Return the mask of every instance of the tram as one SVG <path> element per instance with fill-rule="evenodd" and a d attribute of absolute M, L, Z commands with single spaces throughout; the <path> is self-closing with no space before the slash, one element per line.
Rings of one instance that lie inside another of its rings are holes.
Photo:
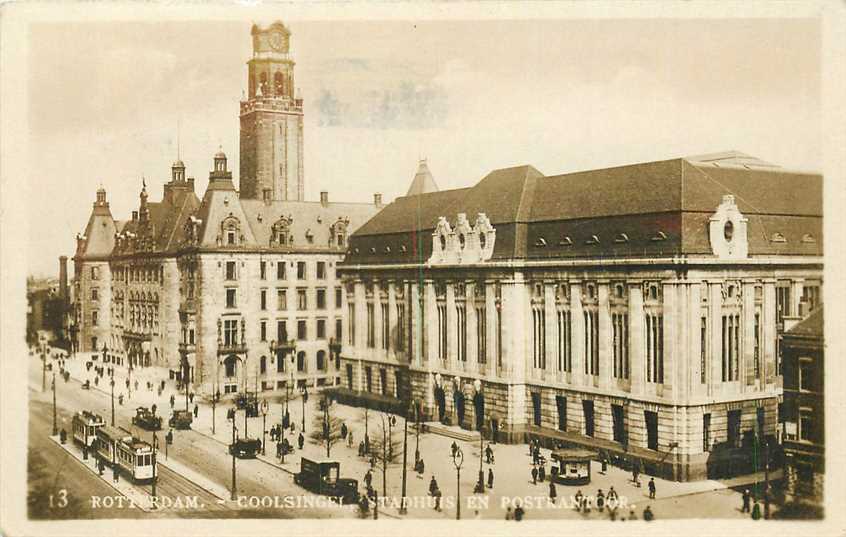
<path fill-rule="evenodd" d="M 81 412 L 77 412 L 73 417 L 72 422 L 72 430 L 73 440 L 80 445 L 90 448 L 94 447 L 97 438 L 96 431 L 105 425 L 104 419 L 100 416 L 86 410 Z"/>
<path fill-rule="evenodd" d="M 97 456 L 105 463 L 111 466 L 117 466 L 118 471 L 128 475 L 133 482 L 150 482 L 153 477 L 153 449 L 150 444 L 133 436 L 125 430 L 105 425 L 97 430 Z"/>

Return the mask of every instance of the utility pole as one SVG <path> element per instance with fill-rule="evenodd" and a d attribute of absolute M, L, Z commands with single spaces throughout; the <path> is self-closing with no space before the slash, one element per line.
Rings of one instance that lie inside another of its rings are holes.
<path fill-rule="evenodd" d="M 266 436 L 266 417 L 268 410 L 268 404 L 266 398 L 262 403 L 261 407 L 263 419 L 262 444 L 262 455 L 266 454 L 265 440 Z"/>
<path fill-rule="evenodd" d="M 404 421 L 403 461 L 402 484 L 400 514 L 407 514 L 406 501 L 406 491 L 407 469 L 407 457 L 408 435 L 407 421 L 408 413 L 405 414 Z"/>
<path fill-rule="evenodd" d="M 231 447 L 232 461 L 231 486 L 231 494 L 230 498 L 234 501 L 236 498 L 236 472 L 235 449 L 236 434 L 235 419 L 235 414 L 233 408 L 232 421 L 232 443 Z"/>
<path fill-rule="evenodd" d="M 110 382 L 111 390 L 111 426 L 115 426 L 115 418 L 114 395 L 114 378 L 111 378 Z"/>
<path fill-rule="evenodd" d="M 463 461 L 463 454 L 459 446 L 453 455 L 453 462 L 457 472 L 456 505 L 456 520 L 460 520 L 460 509 L 461 505 L 460 498 L 460 469 L 462 465 Z"/>
<path fill-rule="evenodd" d="M 53 420 L 52 435 L 54 436 L 58 435 L 57 424 L 57 419 L 56 396 L 56 373 L 54 367 L 53 372 L 52 386 L 53 396 Z"/>
<path fill-rule="evenodd" d="M 303 389 L 302 402 L 302 433 L 305 434 L 306 430 L 305 410 L 305 406 L 308 395 L 307 387 L 304 383 Z"/>
<path fill-rule="evenodd" d="M 152 495 L 154 500 L 153 503 L 153 508 L 155 508 L 156 502 L 156 483 L 157 479 L 156 470 L 157 469 L 156 456 L 158 445 L 157 436 L 155 431 L 153 431 L 153 443 L 152 466 L 153 475 L 152 480 Z"/>

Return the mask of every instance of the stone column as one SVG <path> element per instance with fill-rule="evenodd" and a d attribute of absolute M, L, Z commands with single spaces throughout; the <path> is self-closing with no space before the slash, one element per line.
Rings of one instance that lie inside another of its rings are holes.
<path fill-rule="evenodd" d="M 662 309 L 663 321 L 663 374 L 665 397 L 667 388 L 675 391 L 676 387 L 675 378 L 677 367 L 676 363 L 678 359 L 676 341 L 679 332 L 675 329 L 677 324 L 678 310 L 678 299 L 677 295 L 678 287 L 675 282 L 669 283 L 663 283 L 663 305 Z"/>
<path fill-rule="evenodd" d="M 571 333 L 571 351 L 572 365 L 571 380 L 574 385 L 581 385 L 585 383 L 584 365 L 586 344 L 585 339 L 585 325 L 583 308 L 582 303 L 581 282 L 577 281 L 570 281 L 570 288 Z"/>
<path fill-rule="evenodd" d="M 360 280 L 355 280 L 354 285 L 354 295 L 355 335 L 355 356 L 358 360 L 357 369 L 358 382 L 357 386 L 358 390 L 365 390 L 364 375 L 364 365 L 362 359 L 366 351 L 366 295 L 364 282 Z"/>
<path fill-rule="evenodd" d="M 720 393 L 722 384 L 722 298 L 722 282 L 718 280 L 710 280 L 709 285 L 710 297 L 709 312 L 710 316 L 711 336 L 710 346 L 708 359 L 710 363 L 710 377 L 708 380 L 709 390 L 709 394 L 713 395 Z"/>
<path fill-rule="evenodd" d="M 689 304 L 688 311 L 689 349 L 687 382 L 689 387 L 688 394 L 697 394 L 701 393 L 701 331 L 701 296 L 702 284 L 699 282 L 693 282 L 689 284 L 688 303 Z"/>
<path fill-rule="evenodd" d="M 399 361 L 399 357 L 397 353 L 397 344 L 399 335 L 398 331 L 401 327 L 397 327 L 397 318 L 396 305 L 397 307 L 395 282 L 392 280 L 388 282 L 388 326 L 389 332 L 388 341 L 389 349 L 387 354 L 389 358 L 393 358 Z"/>
<path fill-rule="evenodd" d="M 457 319 L 455 293 L 455 281 L 448 281 L 446 285 L 446 301 L 445 299 L 446 311 L 447 341 L 447 352 L 446 361 L 448 369 L 455 369 L 457 357 L 457 336 L 458 332 L 456 323 Z"/>
<path fill-rule="evenodd" d="M 425 280 L 425 310 L 426 314 L 424 330 L 426 337 L 427 358 L 430 370 L 435 370 L 440 369 L 441 365 L 438 354 L 438 323 L 437 300 L 433 280 Z"/>
<path fill-rule="evenodd" d="M 544 289 L 545 334 L 545 370 L 555 372 L 558 370 L 557 365 L 557 351 L 558 347 L 557 328 L 557 321 L 555 295 L 555 286 L 554 282 L 544 282 Z M 544 373 L 544 378 L 547 379 L 547 373 Z"/>
<path fill-rule="evenodd" d="M 410 309 L 408 313 L 411 317 L 411 329 L 408 335 L 408 351 L 410 354 L 410 361 L 416 365 L 421 366 L 423 362 L 422 357 L 422 341 L 424 328 L 421 323 L 420 298 L 420 290 L 417 281 L 411 281 L 409 285 Z M 401 330 L 406 330 L 402 326 Z"/>
<path fill-rule="evenodd" d="M 762 381 L 762 385 L 773 383 L 776 376 L 776 322 L 775 311 L 776 299 L 775 280 L 764 280 L 763 287 L 762 320 L 762 342 L 761 357 L 763 368 Z"/>
<path fill-rule="evenodd" d="M 677 312 L 675 324 L 669 329 L 677 332 L 674 361 L 676 369 L 675 385 L 673 391 L 674 401 L 685 401 L 690 393 L 690 375 L 693 343 L 691 340 L 693 335 L 690 312 L 693 308 L 691 298 L 691 288 L 696 285 L 688 281 L 680 281 L 677 287 Z M 665 326 L 665 331 L 669 328 Z"/>
<path fill-rule="evenodd" d="M 526 416 L 526 391 L 525 387 L 526 369 L 526 359 L 530 342 L 526 329 L 527 321 L 526 316 L 529 300 L 525 282 L 522 273 L 515 273 L 513 279 L 503 280 L 502 285 L 502 302 L 503 358 L 504 368 L 509 381 L 509 394 L 507 423 L 514 425 L 520 425 L 525 424 Z"/>
<path fill-rule="evenodd" d="M 599 387 L 607 389 L 611 386 L 613 378 L 613 355 L 611 345 L 612 336 L 611 333 L 611 320 L 609 296 L 609 282 L 605 280 L 598 282 L 598 341 L 599 363 Z"/>
<path fill-rule="evenodd" d="M 497 343 L 496 322 L 496 289 L 494 281 L 490 280 L 485 282 L 485 302 L 486 342 L 486 360 L 487 366 L 486 370 L 490 373 L 492 372 L 497 376 L 501 375 L 498 369 L 496 347 Z"/>
<path fill-rule="evenodd" d="M 641 282 L 628 282 L 629 301 L 629 352 L 631 368 L 630 377 L 631 394 L 640 394 L 644 392 L 645 372 L 645 351 L 644 328 L 645 330 L 643 303 L 643 291 Z"/>
<path fill-rule="evenodd" d="M 465 287 L 466 335 L 466 346 L 468 370 L 478 372 L 480 368 L 478 363 L 477 354 L 478 345 L 477 342 L 477 322 L 475 304 L 475 282 L 471 280 L 466 282 Z"/>
<path fill-rule="evenodd" d="M 371 351 L 371 356 L 382 358 L 386 357 L 386 352 L 382 346 L 382 322 L 381 293 L 383 282 L 374 279 L 373 286 L 373 295 L 372 293 L 374 312 L 373 320 L 374 328 L 374 347 Z"/>
<path fill-rule="evenodd" d="M 754 390 L 755 378 L 754 350 L 755 306 L 755 281 L 745 281 L 741 283 L 742 291 L 742 346 L 740 355 L 741 363 L 739 368 L 740 374 L 740 385 L 742 391 Z"/>

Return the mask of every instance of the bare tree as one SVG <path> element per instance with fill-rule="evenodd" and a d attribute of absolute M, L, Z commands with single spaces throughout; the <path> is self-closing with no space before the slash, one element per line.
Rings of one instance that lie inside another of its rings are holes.
<path fill-rule="evenodd" d="M 387 470 L 390 465 L 397 464 L 402 453 L 402 442 L 397 434 L 398 430 L 396 416 L 385 413 L 379 413 L 378 431 L 371 442 L 371 448 L 370 455 L 373 466 L 381 470 L 382 474 L 383 496 L 387 496 Z"/>
<path fill-rule="evenodd" d="M 318 401 L 319 408 L 322 407 L 323 411 L 314 414 L 312 427 L 309 436 L 314 441 L 325 445 L 327 458 L 330 457 L 331 447 L 336 443 L 342 440 L 342 436 L 341 432 L 343 421 L 332 414 L 331 399 L 324 395 Z"/>

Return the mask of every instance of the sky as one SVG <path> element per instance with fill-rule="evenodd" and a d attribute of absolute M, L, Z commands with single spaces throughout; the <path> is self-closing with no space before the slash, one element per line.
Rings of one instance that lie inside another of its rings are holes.
<path fill-rule="evenodd" d="M 370 201 L 377 191 L 388 201 L 405 194 L 420 160 L 425 158 L 440 189 L 470 186 L 494 169 L 528 163 L 548 175 L 735 149 L 793 170 L 822 170 L 820 34 L 816 19 L 682 19 L 423 21 L 297 21 L 289 24 L 296 86 L 304 102 L 305 199 L 314 200 L 326 189 L 332 201 Z M 221 147 L 238 182 L 238 103 L 247 86 L 246 63 L 251 54 L 250 22 L 39 23 L 31 27 L 28 53 L 29 179 L 28 269 L 34 275 L 56 275 L 58 255 L 73 255 L 76 234 L 84 230 L 98 186 L 106 187 L 113 216 L 124 220 L 137 208 L 143 176 L 153 201 L 160 199 L 162 184 L 170 179 L 170 164 L 180 155 L 202 198 L 215 152 Z M 274 20 L 255 21 L 265 27 Z"/>

